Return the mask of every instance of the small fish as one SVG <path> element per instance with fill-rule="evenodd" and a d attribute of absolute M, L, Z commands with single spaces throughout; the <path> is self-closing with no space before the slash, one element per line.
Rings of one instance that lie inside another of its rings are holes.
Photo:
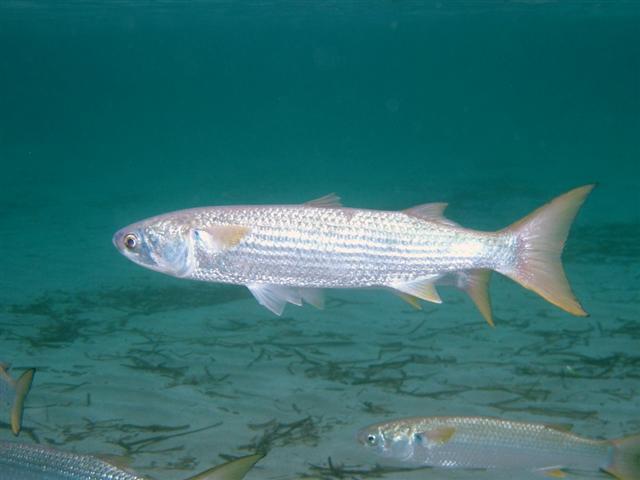
<path fill-rule="evenodd" d="M 2 405 L 10 410 L 10 423 L 13 434 L 17 436 L 20 432 L 22 427 L 22 419 L 25 399 L 31 387 L 33 379 L 35 373 L 35 369 L 29 369 L 22 373 L 20 377 L 16 380 L 8 373 L 9 366 L 5 364 L 0 363 L 0 405 Z"/>
<path fill-rule="evenodd" d="M 572 221 L 594 185 L 586 185 L 565 193 L 509 227 L 491 233 L 464 228 L 443 216 L 446 203 L 434 203 L 421 205 L 402 211 L 384 211 L 344 208 L 334 194 L 300 205 L 202 207 L 169 213 L 138 222 L 118 231 L 112 239 L 116 248 L 133 262 L 150 269 L 181 278 L 246 285 L 260 304 L 280 316 L 287 302 L 300 306 L 304 301 L 322 309 L 324 288 L 388 288 L 416 307 L 419 299 L 441 303 L 435 284 L 451 284 L 468 292 L 489 324 L 494 325 L 488 295 L 489 272 L 496 271 L 505 275 L 570 313 L 579 316 L 587 315 L 571 291 L 561 263 L 561 255 Z"/>
<path fill-rule="evenodd" d="M 13 442 L 0 441 L 0 480 L 144 480 L 145 478 L 126 469 L 121 468 L 106 460 L 93 456 L 70 453 L 44 446 Z M 189 478 L 189 480 L 241 480 L 247 473 L 263 456 L 257 454 L 239 458 L 205 471 Z"/>
<path fill-rule="evenodd" d="M 385 457 L 426 466 L 451 468 L 488 469 L 523 469 L 534 470 L 552 477 L 565 477 L 564 469 L 587 471 L 602 470 L 622 480 L 640 480 L 640 435 L 611 440 L 597 440 L 581 437 L 571 433 L 566 428 L 541 424 L 510 421 L 488 417 L 415 417 L 379 423 L 360 430 L 357 435 L 358 442 Z"/>

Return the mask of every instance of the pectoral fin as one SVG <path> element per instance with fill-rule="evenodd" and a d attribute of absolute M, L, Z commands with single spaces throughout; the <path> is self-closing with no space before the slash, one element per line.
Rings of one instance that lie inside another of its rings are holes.
<path fill-rule="evenodd" d="M 260 454 L 253 455 L 242 457 L 228 462 L 191 477 L 186 480 L 241 480 L 251 469 L 255 464 L 265 456 Z"/>
<path fill-rule="evenodd" d="M 213 225 L 205 228 L 193 229 L 193 235 L 195 242 L 211 253 L 219 253 L 230 248 L 236 246 L 251 230 L 247 227 L 239 225 Z"/>
<path fill-rule="evenodd" d="M 544 468 L 536 470 L 539 473 L 547 477 L 554 478 L 564 478 L 568 475 L 559 467 L 556 466 L 552 467 Z"/>
<path fill-rule="evenodd" d="M 388 286 L 402 293 L 428 301 L 436 303 L 442 303 L 442 300 L 437 292 L 434 284 L 438 276 L 430 276 L 405 282 L 395 282 Z"/>
<path fill-rule="evenodd" d="M 456 429 L 453 427 L 443 426 L 422 433 L 423 437 L 426 437 L 430 441 L 439 444 L 444 444 L 448 442 L 452 438 L 455 433 Z"/>
<path fill-rule="evenodd" d="M 11 429 L 14 435 L 17 435 L 21 432 L 22 420 L 25 399 L 31 387 L 33 379 L 35 373 L 35 369 L 29 369 L 20 376 L 16 382 L 15 387 L 16 388 L 15 399 L 11 411 Z"/>

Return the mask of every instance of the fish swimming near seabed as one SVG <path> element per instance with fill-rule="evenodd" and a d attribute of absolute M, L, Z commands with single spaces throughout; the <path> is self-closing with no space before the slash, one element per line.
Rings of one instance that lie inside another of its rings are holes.
<path fill-rule="evenodd" d="M 640 435 L 611 440 L 596 440 L 578 436 L 570 432 L 564 427 L 557 427 L 541 424 L 511 421 L 488 417 L 414 417 L 375 424 L 359 431 L 357 437 L 359 442 L 384 457 L 418 465 L 447 468 L 488 469 L 521 469 L 534 470 L 552 477 L 564 477 L 565 470 L 588 471 L 604 471 L 622 480 L 640 480 Z"/>
<path fill-rule="evenodd" d="M 259 303 L 281 316 L 286 303 L 301 305 L 304 301 L 322 309 L 324 288 L 388 288 L 416 307 L 419 299 L 441 304 L 435 284 L 450 284 L 467 291 L 489 324 L 494 325 L 488 295 L 489 273 L 495 271 L 507 276 L 569 313 L 579 316 L 587 315 L 573 294 L 562 267 L 561 255 L 572 221 L 594 185 L 586 185 L 567 192 L 507 228 L 491 232 L 467 229 L 444 217 L 445 203 L 424 204 L 402 211 L 386 211 L 346 208 L 341 205 L 337 196 L 331 195 L 300 205 L 227 206 L 194 208 L 165 214 L 138 222 L 118 231 L 112 239 L 116 248 L 128 258 L 141 266 L 180 278 L 246 285 Z"/>
<path fill-rule="evenodd" d="M 35 372 L 35 369 L 29 369 L 22 373 L 18 379 L 13 379 L 8 372 L 9 368 L 6 364 L 0 363 L 0 406 L 8 408 L 10 412 L 10 423 L 13 434 L 17 436 L 20 432 L 22 427 L 22 419 L 25 399 L 30 390 Z"/>
<path fill-rule="evenodd" d="M 0 441 L 0 480 L 143 480 L 147 478 L 94 456 L 66 452 L 45 446 L 14 442 Z M 188 480 L 241 480 L 253 466 L 264 456 L 256 454 L 239 458 L 192 476 Z"/>

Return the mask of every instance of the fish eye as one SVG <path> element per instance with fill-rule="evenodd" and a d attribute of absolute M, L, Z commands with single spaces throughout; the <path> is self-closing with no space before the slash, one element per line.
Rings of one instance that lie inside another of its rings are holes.
<path fill-rule="evenodd" d="M 136 235 L 130 233 L 126 235 L 125 235 L 123 239 L 123 243 L 126 248 L 131 250 L 135 248 L 137 246 L 138 242 Z"/>
<path fill-rule="evenodd" d="M 367 437 L 367 443 L 372 446 L 375 446 L 377 442 L 377 439 L 375 435 L 371 434 L 370 433 Z"/>

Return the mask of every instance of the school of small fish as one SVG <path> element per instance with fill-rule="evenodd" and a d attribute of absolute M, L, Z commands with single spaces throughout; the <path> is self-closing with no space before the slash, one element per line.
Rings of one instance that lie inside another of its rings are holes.
<path fill-rule="evenodd" d="M 116 248 L 130 260 L 149 269 L 182 278 L 247 286 L 259 303 L 279 316 L 288 302 L 299 306 L 306 302 L 322 309 L 324 288 L 384 288 L 392 291 L 417 308 L 420 300 L 442 303 L 435 285 L 451 285 L 468 293 L 489 325 L 494 325 L 488 292 L 490 272 L 499 272 L 573 315 L 587 315 L 572 292 L 561 265 L 561 256 L 572 221 L 594 185 L 586 185 L 563 194 L 509 227 L 491 233 L 467 229 L 444 217 L 445 203 L 424 204 L 399 212 L 344 208 L 334 194 L 300 205 L 204 207 L 164 214 L 135 223 L 118 231 L 112 239 Z M 610 440 L 596 440 L 578 436 L 558 426 L 486 417 L 429 417 L 395 419 L 365 427 L 356 434 L 359 443 L 379 456 L 409 464 L 442 468 L 528 470 L 554 477 L 564 477 L 567 471 L 604 471 L 622 480 L 640 480 L 640 435 Z M 0 480 L 143 480 L 138 474 L 99 457 L 66 452 L 41 445 L 0 441 Z M 21 432 L 24 405 L 36 370 L 26 370 L 15 380 L 9 373 L 9 365 L 0 364 L 0 406 L 10 411 L 10 425 L 14 436 Z M 258 454 L 237 459 L 190 477 L 194 480 L 240 480 L 263 456 Z"/>

